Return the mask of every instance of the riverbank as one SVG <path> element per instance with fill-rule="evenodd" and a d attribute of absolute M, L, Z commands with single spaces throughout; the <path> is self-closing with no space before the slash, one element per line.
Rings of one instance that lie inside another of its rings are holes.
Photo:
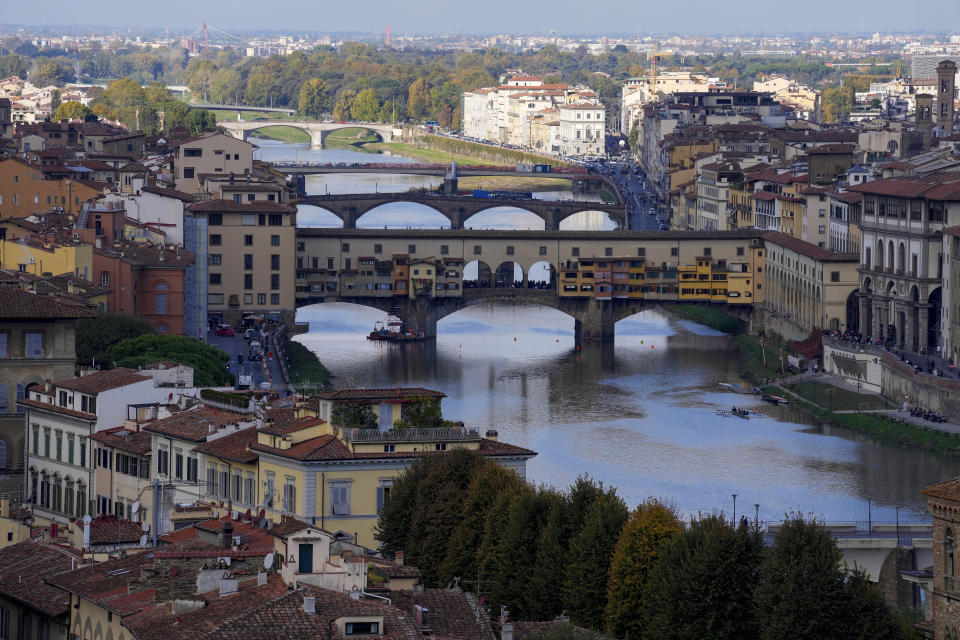
<path fill-rule="evenodd" d="M 249 134 L 249 138 L 257 138 L 297 144 L 311 143 L 310 135 L 304 131 L 296 128 L 280 125 L 271 125 L 254 131 Z"/>
<path fill-rule="evenodd" d="M 287 340 L 286 348 L 290 363 L 289 375 L 291 384 L 300 384 L 315 385 L 322 391 L 330 386 L 331 373 L 320 361 L 313 351 L 296 341 L 292 340 Z"/>

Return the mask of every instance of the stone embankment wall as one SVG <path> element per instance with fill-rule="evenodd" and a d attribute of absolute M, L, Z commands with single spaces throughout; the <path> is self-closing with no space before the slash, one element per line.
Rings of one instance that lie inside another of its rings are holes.
<path fill-rule="evenodd" d="M 824 338 L 823 343 L 823 366 L 825 371 L 841 376 L 854 385 L 860 385 L 863 391 L 882 392 L 882 379 L 881 350 L 877 348 L 839 342 Z"/>
<path fill-rule="evenodd" d="M 916 373 L 913 368 L 907 365 L 890 353 L 884 353 L 882 357 L 882 392 L 885 397 L 899 404 L 906 402 L 937 411 L 947 416 L 953 421 L 960 419 L 960 381 L 953 379 L 943 378 L 925 373 Z"/>

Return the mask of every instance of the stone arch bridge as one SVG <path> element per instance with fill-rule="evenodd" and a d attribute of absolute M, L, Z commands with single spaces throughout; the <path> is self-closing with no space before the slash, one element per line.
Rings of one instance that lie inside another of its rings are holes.
<path fill-rule="evenodd" d="M 567 200 L 551 201 L 535 199 L 475 198 L 468 196 L 446 196 L 407 192 L 399 193 L 300 196 L 296 204 L 317 206 L 328 210 L 342 220 L 346 229 L 356 228 L 358 219 L 366 213 L 382 205 L 398 202 L 417 203 L 434 209 L 450 221 L 452 229 L 463 229 L 468 219 L 477 213 L 497 207 L 513 207 L 528 211 L 543 219 L 547 230 L 558 230 L 561 222 L 571 216 L 584 211 L 605 211 L 623 227 L 625 222 L 626 210 L 625 205 L 618 203 Z"/>
<path fill-rule="evenodd" d="M 333 122 L 329 123 L 313 121 L 244 121 L 225 121 L 217 124 L 234 137 L 246 141 L 251 132 L 267 127 L 276 126 L 286 126 L 301 130 L 310 135 L 312 147 L 323 148 L 325 139 L 330 132 L 350 128 L 360 128 L 376 133 L 385 143 L 393 140 L 393 124 L 379 124 L 344 122 Z"/>

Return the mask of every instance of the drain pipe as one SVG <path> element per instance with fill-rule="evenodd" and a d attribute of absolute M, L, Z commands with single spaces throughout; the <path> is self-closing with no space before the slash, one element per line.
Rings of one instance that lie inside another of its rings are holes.
<path fill-rule="evenodd" d="M 386 597 L 375 594 L 369 593 L 366 591 L 367 585 L 367 562 L 365 557 L 362 563 L 361 562 L 363 574 L 362 581 L 362 587 L 360 591 L 361 594 L 368 597 L 377 598 L 386 601 L 387 604 L 392 604 L 391 599 Z"/>

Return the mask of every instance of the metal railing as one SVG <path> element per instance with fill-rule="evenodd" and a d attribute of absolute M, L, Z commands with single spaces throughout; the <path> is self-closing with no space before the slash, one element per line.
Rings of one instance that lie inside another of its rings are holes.
<path fill-rule="evenodd" d="M 342 439 L 347 442 L 408 442 L 431 441 L 461 441 L 479 439 L 481 434 L 475 429 L 456 427 L 442 427 L 440 428 L 425 429 L 413 428 L 393 429 L 385 431 L 373 428 L 368 429 L 358 428 L 343 428 L 342 433 Z"/>

